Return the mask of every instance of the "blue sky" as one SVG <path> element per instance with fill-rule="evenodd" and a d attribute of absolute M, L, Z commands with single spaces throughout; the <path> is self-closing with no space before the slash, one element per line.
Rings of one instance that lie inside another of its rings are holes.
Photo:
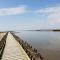
<path fill-rule="evenodd" d="M 59 30 L 60 26 L 60 1 L 58 0 L 3 0 L 1 1 L 0 2 L 0 30 L 19 30 L 34 29 L 57 29 L 58 28 Z"/>

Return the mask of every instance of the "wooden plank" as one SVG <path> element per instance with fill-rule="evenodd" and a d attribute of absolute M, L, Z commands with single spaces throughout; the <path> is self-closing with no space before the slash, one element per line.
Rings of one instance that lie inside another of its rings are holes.
<path fill-rule="evenodd" d="M 30 60 L 30 59 L 24 50 L 21 46 L 15 39 L 11 33 L 9 32 L 7 37 L 6 44 L 2 58 L 2 60 Z"/>

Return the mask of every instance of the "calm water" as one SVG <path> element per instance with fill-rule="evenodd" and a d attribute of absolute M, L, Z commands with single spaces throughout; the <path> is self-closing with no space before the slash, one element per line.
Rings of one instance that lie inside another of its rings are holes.
<path fill-rule="evenodd" d="M 37 48 L 37 49 L 41 54 L 44 58 L 46 60 L 60 60 L 60 32 L 53 32 L 49 31 L 51 32 L 41 31 L 18 31 L 21 32 L 16 34 L 23 39 L 25 41 L 26 41 L 34 47 Z"/>

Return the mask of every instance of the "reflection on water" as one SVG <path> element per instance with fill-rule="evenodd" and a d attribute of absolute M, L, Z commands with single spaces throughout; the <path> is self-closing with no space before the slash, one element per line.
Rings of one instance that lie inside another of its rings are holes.
<path fill-rule="evenodd" d="M 39 32 L 35 31 L 20 31 L 20 33 L 17 33 L 18 36 L 22 38 L 22 39 L 26 41 L 34 47 L 37 48 L 37 49 L 43 56 L 45 60 L 60 60 L 60 32 L 50 32 L 52 31 L 48 32 L 46 32 L 40 31 L 42 32 L 38 31 Z"/>

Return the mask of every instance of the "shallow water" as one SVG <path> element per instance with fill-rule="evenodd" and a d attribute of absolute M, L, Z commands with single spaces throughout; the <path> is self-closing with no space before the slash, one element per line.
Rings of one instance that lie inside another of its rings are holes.
<path fill-rule="evenodd" d="M 44 60 L 60 60 L 60 32 L 56 32 L 48 31 L 18 31 L 21 33 L 15 33 L 20 37 L 25 41 L 26 41 L 34 47 L 37 48 L 37 49 L 41 54 L 43 56 Z"/>

